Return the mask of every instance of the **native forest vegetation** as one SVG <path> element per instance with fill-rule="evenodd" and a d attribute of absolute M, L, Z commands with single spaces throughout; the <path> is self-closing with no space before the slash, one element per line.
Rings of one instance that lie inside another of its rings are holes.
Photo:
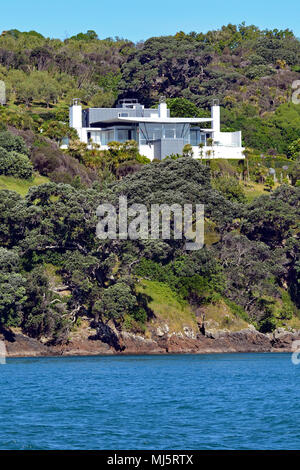
<path fill-rule="evenodd" d="M 116 329 L 147 334 L 147 326 L 155 317 L 170 318 L 179 329 L 199 312 L 227 311 L 224 327 L 228 318 L 252 324 L 262 332 L 269 332 L 280 326 L 300 328 L 300 252 L 299 231 L 300 196 L 300 106 L 293 83 L 300 79 L 300 41 L 288 30 L 261 30 L 255 26 L 229 25 L 205 34 L 179 32 L 172 36 L 153 38 L 136 44 L 121 38 L 99 39 L 93 30 L 63 40 L 46 38 L 36 32 L 4 31 L 0 37 L 0 78 L 6 85 L 6 104 L 0 107 L 0 329 L 20 328 L 26 334 L 51 343 L 66 343 L 74 329 L 87 321 L 101 338 L 105 326 L 113 325 Z M 151 162 L 140 154 L 134 140 L 125 143 L 111 142 L 108 150 L 99 150 L 96 144 L 88 148 L 68 126 L 68 108 L 73 97 L 80 98 L 84 107 L 112 107 L 120 98 L 131 97 L 150 107 L 156 106 L 161 96 L 165 96 L 173 116 L 206 116 L 213 99 L 220 99 L 222 131 L 242 130 L 246 159 L 241 161 L 208 159 L 194 160 L 188 147 L 182 155 L 172 155 L 164 160 Z M 100 240 L 95 237 L 96 209 L 103 202 L 118 204 L 119 195 L 127 195 L 128 203 L 161 204 L 203 203 L 205 207 L 205 247 L 197 251 L 185 251 L 185 240 Z M 70 142 L 67 150 L 59 148 L 67 136 Z"/>

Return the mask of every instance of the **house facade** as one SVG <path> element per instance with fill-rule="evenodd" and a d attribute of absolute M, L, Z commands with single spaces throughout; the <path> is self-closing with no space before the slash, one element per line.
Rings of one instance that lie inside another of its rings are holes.
<path fill-rule="evenodd" d="M 79 100 L 74 99 L 70 111 L 70 126 L 76 130 L 81 141 L 88 144 L 92 142 L 99 145 L 100 149 L 107 149 L 108 142 L 115 141 L 123 142 L 134 139 L 138 144 L 140 153 L 151 160 L 155 158 L 160 160 L 172 154 L 181 154 L 185 144 L 191 144 L 194 158 L 211 158 L 244 159 L 241 137 L 241 131 L 235 132 L 220 132 L 220 107 L 216 99 L 211 108 L 211 118 L 172 118 L 165 102 L 161 102 L 156 109 L 147 109 L 135 100 L 124 99 L 119 102 L 116 108 L 94 108 L 82 109 Z"/>

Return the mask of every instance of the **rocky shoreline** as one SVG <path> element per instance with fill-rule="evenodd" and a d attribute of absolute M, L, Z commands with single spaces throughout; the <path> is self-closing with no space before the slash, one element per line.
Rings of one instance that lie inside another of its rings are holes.
<path fill-rule="evenodd" d="M 198 334 L 194 337 L 188 333 L 170 333 L 160 332 L 149 339 L 141 335 L 125 332 L 118 333 L 118 343 L 113 346 L 108 342 L 98 339 L 79 335 L 71 340 L 67 345 L 48 345 L 20 333 L 6 332 L 0 334 L 0 340 L 4 341 L 6 347 L 7 357 L 31 357 L 54 356 L 78 356 L 111 355 L 166 354 L 196 354 L 219 353 L 264 352 L 291 352 L 293 341 L 300 340 L 300 331 L 288 331 L 281 328 L 272 333 L 264 334 L 257 331 L 251 326 L 240 331 L 232 332 L 221 330 L 212 332 L 207 331 L 203 334 Z"/>

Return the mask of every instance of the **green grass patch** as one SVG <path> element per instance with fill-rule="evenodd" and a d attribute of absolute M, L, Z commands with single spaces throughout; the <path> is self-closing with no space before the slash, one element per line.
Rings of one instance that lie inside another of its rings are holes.
<path fill-rule="evenodd" d="M 0 175 L 0 189 L 15 191 L 23 197 L 25 197 L 28 192 L 30 187 L 40 185 L 49 182 L 48 178 L 40 175 L 36 175 L 32 180 L 28 180 L 16 178 L 11 176 Z"/>
<path fill-rule="evenodd" d="M 262 195 L 270 194 L 266 189 L 266 188 L 265 184 L 252 182 L 247 183 L 243 182 L 241 182 L 242 187 L 244 191 L 246 198 L 248 202 L 251 202 L 256 198 Z M 273 188 L 273 192 L 279 185 L 278 182 Z"/>
<path fill-rule="evenodd" d="M 145 334 L 146 330 L 146 325 L 142 323 L 135 320 L 131 315 L 127 314 L 124 315 L 124 320 L 122 326 L 124 330 L 130 332 L 138 334 Z"/>
<path fill-rule="evenodd" d="M 167 284 L 156 281 L 144 280 L 142 278 L 136 288 L 137 292 L 146 295 L 148 299 L 148 306 L 153 312 L 155 316 L 158 320 L 163 320 L 168 324 L 171 331 L 179 332 L 182 331 L 183 327 L 189 327 L 195 330 L 197 329 L 196 318 L 188 302 L 180 300 Z"/>
<path fill-rule="evenodd" d="M 58 286 L 60 287 L 65 285 L 65 283 L 62 277 L 59 273 L 59 268 L 51 263 L 44 263 L 43 268 L 44 266 L 44 272 L 48 279 L 50 288 L 54 291 Z M 62 299 L 65 301 L 70 297 L 71 293 L 71 291 L 67 289 L 63 290 L 59 289 L 61 290 L 56 291 L 56 297 Z"/>
<path fill-rule="evenodd" d="M 205 315 L 205 321 L 211 323 L 214 328 L 219 329 L 226 329 L 232 331 L 239 331 L 243 329 L 248 327 L 248 323 L 245 319 L 241 318 L 240 313 L 235 310 L 239 307 L 234 304 L 229 306 L 226 299 L 220 299 L 218 302 L 209 304 L 204 307 Z"/>
<path fill-rule="evenodd" d="M 61 275 L 56 272 L 59 270 L 57 267 L 50 263 L 45 263 L 44 265 L 45 273 L 47 276 L 51 285 L 54 286 L 63 284 L 63 281 Z"/>
<path fill-rule="evenodd" d="M 210 246 L 215 243 L 217 243 L 220 239 L 220 235 L 217 231 L 216 228 L 216 224 L 212 221 L 208 219 L 205 219 L 204 224 L 204 239 L 205 245 Z"/>
<path fill-rule="evenodd" d="M 247 313 L 246 312 L 242 307 L 238 305 L 234 302 L 229 299 L 225 298 L 223 299 L 225 303 L 230 309 L 233 314 L 238 318 L 240 318 L 246 322 L 250 323 L 250 320 Z"/>

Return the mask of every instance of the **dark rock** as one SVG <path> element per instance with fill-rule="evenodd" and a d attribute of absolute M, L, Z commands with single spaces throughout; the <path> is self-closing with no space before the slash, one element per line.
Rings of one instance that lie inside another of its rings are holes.
<path fill-rule="evenodd" d="M 251 327 L 235 332 L 220 330 L 209 336 L 199 332 L 196 336 L 188 335 L 183 332 L 176 333 L 164 332 L 163 336 L 157 335 L 157 328 L 150 331 L 151 337 L 147 338 L 142 335 L 119 331 L 105 324 L 100 333 L 99 329 L 97 335 L 91 336 L 79 334 L 71 339 L 70 343 L 62 345 L 48 346 L 37 340 L 21 334 L 0 334 L 0 339 L 5 341 L 8 356 L 12 357 L 31 356 L 72 355 L 130 354 L 155 354 L 178 353 L 211 353 L 292 351 L 292 342 L 300 339 L 300 332 L 294 332 L 283 330 L 277 331 L 272 334 L 263 334 Z"/>

